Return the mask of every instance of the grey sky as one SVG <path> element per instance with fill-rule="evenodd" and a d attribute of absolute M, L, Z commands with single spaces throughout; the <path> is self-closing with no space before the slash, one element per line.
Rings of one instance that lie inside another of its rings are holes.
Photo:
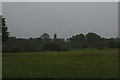
<path fill-rule="evenodd" d="M 3 5 L 3 14 L 5 18 L 6 16 L 8 28 L 11 36 L 22 37 L 26 38 L 33 37 L 37 37 L 41 36 L 42 33 L 49 33 L 52 38 L 54 33 L 56 33 L 59 38 L 68 38 L 74 35 L 81 33 L 87 34 L 89 32 L 94 32 L 98 34 L 103 37 L 117 37 L 118 35 L 118 3 L 109 3 L 111 2 L 105 3 L 106 2 L 100 3 L 84 3 L 80 2 L 76 3 L 72 2 L 71 3 L 67 2 L 68 3 L 62 2 L 64 3 L 57 2 L 59 3 L 51 2 L 45 3 L 41 2 L 37 3 L 29 2 L 25 2 L 19 3 L 21 2 L 15 3 L 15 2 L 13 3 L 9 2 L 7 3 L 5 2 L 1 5 Z"/>
<path fill-rule="evenodd" d="M 0 0 L 0 15 L 2 15 L 2 2 Z"/>

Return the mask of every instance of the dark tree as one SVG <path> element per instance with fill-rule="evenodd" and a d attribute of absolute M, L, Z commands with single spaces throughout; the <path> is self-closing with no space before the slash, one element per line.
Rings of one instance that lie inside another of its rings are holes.
<path fill-rule="evenodd" d="M 85 41 L 85 37 L 84 34 L 79 34 L 80 41 Z"/>
<path fill-rule="evenodd" d="M 119 41 L 114 39 L 110 39 L 109 46 L 107 47 L 112 48 L 118 48 L 119 46 L 118 47 Z"/>
<path fill-rule="evenodd" d="M 45 44 L 44 42 L 43 49 L 44 51 L 48 50 L 49 51 L 60 51 L 60 45 L 54 42 L 46 42 Z"/>
<path fill-rule="evenodd" d="M 2 18 L 2 41 L 6 41 L 7 40 L 9 36 L 9 32 L 7 30 L 9 29 L 7 27 L 5 18 Z"/>
<path fill-rule="evenodd" d="M 92 42 L 101 40 L 101 37 L 98 35 L 94 33 L 88 33 L 87 35 L 86 33 L 86 38 L 88 42 Z"/>
<path fill-rule="evenodd" d="M 76 42 L 74 43 L 78 42 L 82 42 L 85 41 L 85 37 L 84 34 L 79 34 L 75 36 L 71 36 L 73 37 L 71 38 L 70 39 L 71 42 Z"/>
<path fill-rule="evenodd" d="M 41 39 L 44 40 L 50 40 L 50 38 L 49 34 L 45 33 L 44 33 L 41 35 Z"/>

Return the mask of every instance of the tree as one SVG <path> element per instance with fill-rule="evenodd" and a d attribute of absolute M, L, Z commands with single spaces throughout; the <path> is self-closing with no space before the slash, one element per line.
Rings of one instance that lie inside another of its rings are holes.
<path fill-rule="evenodd" d="M 47 51 L 60 51 L 60 44 L 53 42 L 45 42 L 43 46 L 43 50 L 45 51 L 49 50 Z"/>
<path fill-rule="evenodd" d="M 88 33 L 87 35 L 86 33 L 86 38 L 88 42 L 92 42 L 101 40 L 101 37 L 98 35 L 94 33 Z"/>
<path fill-rule="evenodd" d="M 44 40 L 50 40 L 50 38 L 49 34 L 45 33 L 44 33 L 41 35 L 41 39 Z"/>
<path fill-rule="evenodd" d="M 7 40 L 9 36 L 9 32 L 6 31 L 8 30 L 5 19 L 6 18 L 2 18 L 2 41 L 6 41 Z"/>
<path fill-rule="evenodd" d="M 80 34 L 78 35 L 80 39 L 78 40 L 82 41 L 85 41 L 85 37 L 84 34 Z"/>
<path fill-rule="evenodd" d="M 84 34 L 79 34 L 75 36 L 72 36 L 72 38 L 70 38 L 71 43 L 72 42 L 76 42 L 74 43 L 78 42 L 76 43 L 85 41 L 85 37 Z"/>
<path fill-rule="evenodd" d="M 72 48 L 79 48 L 83 47 L 83 45 L 85 42 L 85 38 L 84 34 L 78 34 L 74 36 L 72 36 L 72 37 L 68 39 L 70 41 L 69 46 Z"/>
<path fill-rule="evenodd" d="M 118 48 L 119 47 L 118 43 L 119 45 L 119 41 L 115 39 L 111 39 L 109 43 L 109 46 L 107 47 L 112 48 Z"/>

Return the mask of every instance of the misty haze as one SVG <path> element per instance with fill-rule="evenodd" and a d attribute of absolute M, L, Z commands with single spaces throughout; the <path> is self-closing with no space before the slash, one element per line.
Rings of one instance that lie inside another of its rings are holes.
<path fill-rule="evenodd" d="M 39 3 L 31 2 L 32 3 L 26 2 L 18 2 L 14 3 L 8 2 L 4 2 L 2 6 L 2 15 L 0 15 L 1 20 L 0 23 L 2 22 L 2 60 L 2 78 L 59 78 L 71 78 L 76 79 L 85 78 L 93 78 L 97 80 L 97 78 L 113 78 L 118 79 L 118 50 L 120 47 L 120 39 L 118 36 L 118 3 L 108 2 L 70 2 L 37 2 Z"/>
<path fill-rule="evenodd" d="M 5 3 L 7 2 L 3 3 L 3 16 L 7 19 L 8 31 L 9 31 L 11 36 L 14 36 L 23 38 L 38 37 L 44 33 L 48 33 L 53 39 L 53 34 L 57 34 L 59 38 L 68 38 L 74 35 L 81 33 L 87 34 L 89 32 L 94 32 L 100 35 L 100 36 L 109 38 L 112 37 L 117 37 L 118 35 L 118 4 L 116 3 L 94 3 L 79 3 L 81 2 L 75 3 L 68 3 L 70 2 L 64 3 L 60 2 L 58 3 L 54 2 L 48 3 L 25 3 Z"/>

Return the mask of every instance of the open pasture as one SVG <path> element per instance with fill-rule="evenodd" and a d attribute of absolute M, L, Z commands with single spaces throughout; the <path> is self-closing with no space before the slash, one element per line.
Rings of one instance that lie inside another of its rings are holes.
<path fill-rule="evenodd" d="M 118 50 L 116 49 L 107 49 L 109 48 L 98 50 L 94 48 L 87 48 L 85 49 L 74 49 L 69 51 L 55 52 L 57 51 L 52 52 L 48 51 L 43 52 L 39 52 L 21 53 L 3 53 L 3 79 L 4 77 L 11 78 L 117 78 L 118 76 Z"/>

